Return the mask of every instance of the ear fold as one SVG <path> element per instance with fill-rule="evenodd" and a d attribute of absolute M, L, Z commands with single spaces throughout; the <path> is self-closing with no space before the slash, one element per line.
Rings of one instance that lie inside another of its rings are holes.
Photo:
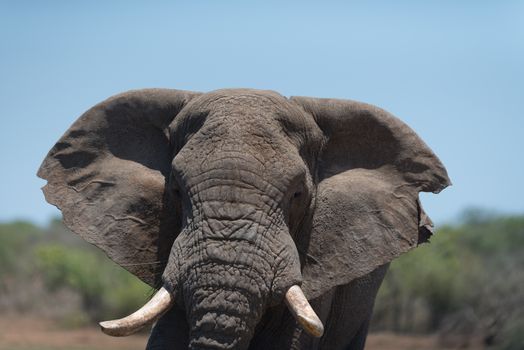
<path fill-rule="evenodd" d="M 406 125 L 383 110 L 366 104 L 344 100 L 293 97 L 292 100 L 313 116 L 325 135 L 326 141 L 319 158 L 316 207 L 312 220 L 312 229 L 303 270 L 304 288 L 309 298 L 313 298 L 334 287 L 351 281 L 372 271 L 429 238 L 431 234 L 432 223 L 423 210 L 418 199 L 418 192 L 423 191 L 437 193 L 450 184 L 445 168 L 423 141 Z"/>
<path fill-rule="evenodd" d="M 169 125 L 184 106 L 197 93 L 163 89 L 150 89 L 127 92 L 113 97 L 91 108 L 76 121 L 49 152 L 38 172 L 38 176 L 49 181 L 43 189 L 47 201 L 62 210 L 64 221 L 67 226 L 86 240 L 102 249 L 113 260 L 152 286 L 158 285 L 179 225 L 175 211 L 175 206 L 166 194 L 166 186 L 172 158 L 172 149 L 167 130 Z"/>

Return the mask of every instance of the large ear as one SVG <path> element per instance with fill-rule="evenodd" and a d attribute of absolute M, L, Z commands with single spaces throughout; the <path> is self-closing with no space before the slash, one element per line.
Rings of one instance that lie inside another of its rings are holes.
<path fill-rule="evenodd" d="M 305 292 L 311 299 L 338 285 L 345 284 L 370 272 L 428 239 L 432 232 L 432 223 L 423 211 L 417 195 L 421 191 L 437 193 L 450 184 L 445 168 L 424 142 L 406 125 L 385 111 L 370 105 L 347 100 L 321 99 L 294 97 L 292 100 L 313 116 L 325 136 L 326 141 L 318 161 L 318 182 L 316 203 L 303 271 Z"/>
<path fill-rule="evenodd" d="M 179 221 L 176 217 L 175 206 L 166 192 L 166 184 L 170 171 L 172 148 L 167 129 L 178 113 L 196 93 L 164 89 L 148 89 L 127 92 L 110 98 L 87 111 L 67 131 L 50 151 L 38 171 L 38 176 L 49 181 L 43 189 L 47 201 L 62 210 L 64 222 L 73 231 L 89 242 L 99 247 L 113 260 L 152 286 L 158 286 L 173 241 L 179 229 Z"/>

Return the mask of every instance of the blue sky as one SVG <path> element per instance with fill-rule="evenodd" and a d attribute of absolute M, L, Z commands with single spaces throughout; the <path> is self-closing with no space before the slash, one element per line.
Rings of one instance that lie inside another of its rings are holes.
<path fill-rule="evenodd" d="M 524 213 L 524 156 L 524 1 L 210 1 L 33 1 L 0 1 L 0 221 L 26 218 L 43 224 L 59 211 L 46 203 L 39 188 L 45 184 L 35 174 L 46 153 L 74 120 L 88 108 L 113 94 L 136 88 L 161 87 L 201 91 L 230 87 L 270 88 L 286 95 L 347 98 L 371 103 L 386 109 L 406 122 L 425 140 L 446 165 L 454 185 L 438 195 L 423 195 L 422 199 L 428 213 L 438 224 L 454 220 L 464 208 L 473 206 L 509 213 Z"/>

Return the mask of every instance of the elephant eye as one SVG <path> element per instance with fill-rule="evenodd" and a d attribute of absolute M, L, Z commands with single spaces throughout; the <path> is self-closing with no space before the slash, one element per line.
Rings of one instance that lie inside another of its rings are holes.
<path fill-rule="evenodd" d="M 295 206 L 298 201 L 299 203 L 299 200 L 302 195 L 302 191 L 295 191 L 292 196 L 288 197 L 289 199 L 289 205 L 293 207 L 294 206 Z"/>

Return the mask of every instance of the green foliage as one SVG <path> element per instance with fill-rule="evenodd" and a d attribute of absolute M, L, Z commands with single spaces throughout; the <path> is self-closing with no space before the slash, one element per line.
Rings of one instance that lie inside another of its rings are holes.
<path fill-rule="evenodd" d="M 524 319 L 524 217 L 496 217 L 482 212 L 470 211 L 464 215 L 463 224 L 443 227 L 437 231 L 430 244 L 423 245 L 396 260 L 392 264 L 377 298 L 374 322 L 375 329 L 386 329 L 407 332 L 432 332 L 439 331 L 443 337 L 451 338 L 458 333 L 462 336 L 470 339 L 479 338 L 488 345 L 494 338 L 495 345 L 502 349 L 524 348 L 520 345 L 515 347 L 501 344 L 512 344 L 513 340 L 522 345 L 522 336 L 515 338 L 515 334 L 523 334 L 522 329 L 515 320 Z"/>
<path fill-rule="evenodd" d="M 0 276 L 4 276 L 10 273 L 14 273 L 20 270 L 27 269 L 27 265 L 20 262 L 20 254 L 25 251 L 37 241 L 41 238 L 42 232 L 35 226 L 30 223 L 22 221 L 16 221 L 16 222 L 0 225 Z M 0 290 L 2 287 L 2 281 L 6 281 L 4 279 L 0 279 Z"/>
<path fill-rule="evenodd" d="M 6 224 L 0 224 L 0 287 L 4 289 L 0 297 L 0 306 L 14 304 L 10 300 L 17 300 L 20 287 L 27 291 L 26 284 L 42 282 L 44 290 L 35 290 L 34 295 L 28 295 L 23 304 L 38 303 L 38 299 L 48 294 L 48 299 L 56 301 L 55 309 L 59 309 L 60 299 L 62 294 L 79 296 L 80 309 L 56 312 L 68 325 L 81 325 L 88 321 L 98 321 L 105 318 L 112 318 L 129 313 L 144 303 L 152 293 L 152 289 L 132 275 L 112 262 L 101 252 L 66 229 L 59 220 L 53 220 L 47 228 L 43 229 L 25 222 L 17 222 Z M 36 310 L 38 305 L 33 305 Z"/>
<path fill-rule="evenodd" d="M 40 267 L 46 273 L 45 277 L 48 287 L 52 290 L 63 286 L 67 286 L 84 293 L 90 298 L 94 298 L 103 291 L 103 283 L 98 274 L 99 264 L 95 255 L 79 249 L 68 248 L 58 245 L 42 245 L 37 248 L 36 253 Z"/>
<path fill-rule="evenodd" d="M 38 265 L 44 273 L 44 279 L 48 288 L 54 290 L 61 288 L 70 288 L 81 296 L 84 308 L 93 319 L 98 319 L 127 313 L 146 301 L 151 289 L 123 270 L 115 266 L 99 253 L 88 251 L 84 248 L 65 247 L 57 244 L 40 245 L 36 251 Z"/>

